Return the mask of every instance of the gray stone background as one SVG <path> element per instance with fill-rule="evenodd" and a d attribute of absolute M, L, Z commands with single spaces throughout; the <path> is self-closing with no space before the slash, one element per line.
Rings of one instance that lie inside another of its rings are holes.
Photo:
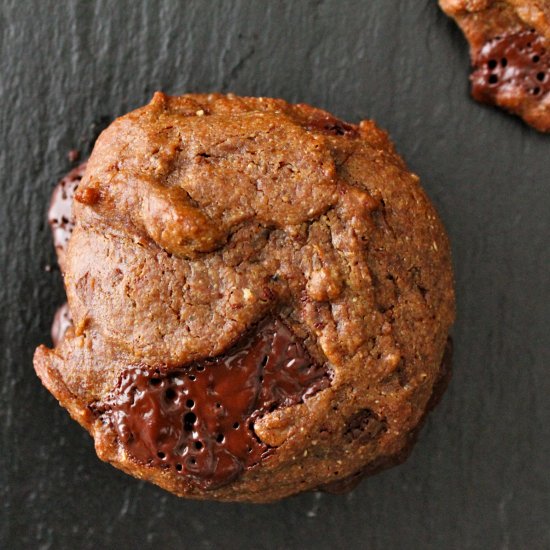
<path fill-rule="evenodd" d="M 286 548 L 419 549 L 550 549 L 550 488 L 549 241 L 550 137 L 538 134 L 520 121 L 494 109 L 478 105 L 469 99 L 467 46 L 457 28 L 438 9 L 435 0 L 318 0 L 121 1 L 3 0 L 0 5 L 0 268 L 1 340 L 0 389 L 0 548 L 89 548 L 280 549 Z M 184 501 L 128 477 L 96 459 L 91 439 L 63 411 L 35 377 L 30 361 L 36 344 L 47 341 L 54 308 L 63 300 L 60 277 L 43 269 L 55 259 L 44 215 L 53 184 L 69 167 L 67 151 L 75 147 L 86 153 L 104 121 L 145 103 L 158 88 L 170 93 L 220 91 L 273 96 L 320 106 L 351 122 L 372 117 L 387 129 L 435 203 L 452 238 L 459 314 L 455 328 L 454 379 L 440 407 L 430 417 L 410 460 L 404 465 L 367 480 L 348 496 L 305 494 L 276 504 L 259 506 Z"/>

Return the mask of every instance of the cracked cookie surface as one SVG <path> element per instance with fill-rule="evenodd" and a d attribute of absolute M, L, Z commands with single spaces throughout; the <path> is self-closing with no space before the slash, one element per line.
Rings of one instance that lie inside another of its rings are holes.
<path fill-rule="evenodd" d="M 94 437 L 98 455 L 128 473 L 153 482 L 183 497 L 265 502 L 320 486 L 329 488 L 393 464 L 409 449 L 444 371 L 441 364 L 455 310 L 448 239 L 432 205 L 383 132 L 370 121 L 348 125 L 322 110 L 273 99 L 212 94 L 171 97 L 157 92 L 150 104 L 116 120 L 99 138 L 76 191 L 73 209 L 74 227 L 66 248 L 58 249 L 73 323 L 53 350 L 40 345 L 35 354 L 35 369 L 47 388 Z M 258 338 L 266 332 L 283 335 L 287 352 L 273 353 L 278 337 Z M 235 422 L 243 437 L 230 449 Z"/>

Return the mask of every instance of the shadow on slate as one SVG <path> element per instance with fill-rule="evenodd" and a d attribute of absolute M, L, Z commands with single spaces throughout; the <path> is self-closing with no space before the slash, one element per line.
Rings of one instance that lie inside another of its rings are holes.
<path fill-rule="evenodd" d="M 0 225 L 2 332 L 0 383 L 0 548 L 90 548 L 281 549 L 296 548 L 406 549 L 550 548 L 550 479 L 547 460 L 550 455 L 549 288 L 550 137 L 535 133 L 519 120 L 469 100 L 467 47 L 458 30 L 440 13 L 434 0 L 308 1 L 108 1 L 4 0 L 0 7 L 0 162 L 1 178 Z M 96 459 L 91 439 L 59 407 L 33 374 L 32 357 L 35 345 L 48 340 L 52 315 L 63 297 L 59 273 L 44 270 L 55 258 L 44 216 L 53 184 L 69 167 L 67 152 L 74 147 L 88 153 L 95 133 L 106 120 L 147 102 L 156 88 L 173 93 L 221 90 L 253 95 L 267 95 L 319 105 L 345 119 L 373 118 L 387 129 L 440 211 L 452 239 L 458 298 L 453 382 L 441 405 L 430 417 L 407 464 L 364 481 L 354 492 L 344 496 L 306 494 L 271 505 L 258 506 L 183 501 L 123 474 Z"/>

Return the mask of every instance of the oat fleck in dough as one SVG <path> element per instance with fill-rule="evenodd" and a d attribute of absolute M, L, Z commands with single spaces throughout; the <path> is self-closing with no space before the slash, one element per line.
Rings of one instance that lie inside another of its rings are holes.
<path fill-rule="evenodd" d="M 212 94 L 171 97 L 157 92 L 150 104 L 116 120 L 99 137 L 74 196 L 72 218 L 64 224 L 71 238 L 52 222 L 69 305 L 57 315 L 56 348 L 38 347 L 34 360 L 36 372 L 49 390 L 94 439 L 98 456 L 128 473 L 188 498 L 263 502 L 318 488 L 335 492 L 348 488 L 361 478 L 405 459 L 425 415 L 439 397 L 448 376 L 448 332 L 454 317 L 453 285 L 448 241 L 440 221 L 414 174 L 410 173 L 385 134 L 371 120 L 349 125 L 318 109 L 274 99 Z"/>
<path fill-rule="evenodd" d="M 472 95 L 478 101 L 497 105 L 521 117 L 529 124 L 541 132 L 550 132 L 550 0 L 439 0 L 442 9 L 459 24 L 470 44 L 470 53 L 473 70 L 471 75 Z"/>

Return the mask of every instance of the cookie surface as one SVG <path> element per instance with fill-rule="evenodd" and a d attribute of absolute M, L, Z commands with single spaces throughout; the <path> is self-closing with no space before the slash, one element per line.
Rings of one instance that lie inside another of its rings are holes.
<path fill-rule="evenodd" d="M 77 189 L 73 208 L 74 228 L 67 247 L 59 252 L 73 323 L 53 350 L 40 345 L 35 354 L 34 367 L 46 387 L 93 436 L 98 455 L 124 471 L 185 497 L 263 502 L 319 487 L 333 490 L 403 459 L 446 376 L 444 350 L 455 312 L 449 245 L 440 221 L 414 175 L 408 171 L 385 134 L 369 121 L 349 125 L 318 109 L 267 98 L 245 98 L 213 94 L 170 97 L 157 92 L 150 104 L 116 120 L 99 138 Z"/>
<path fill-rule="evenodd" d="M 469 42 L 472 67 L 471 81 L 473 97 L 478 101 L 497 105 L 519 116 L 539 131 L 550 132 L 550 0 L 440 0 L 441 8 L 457 21 Z"/>

